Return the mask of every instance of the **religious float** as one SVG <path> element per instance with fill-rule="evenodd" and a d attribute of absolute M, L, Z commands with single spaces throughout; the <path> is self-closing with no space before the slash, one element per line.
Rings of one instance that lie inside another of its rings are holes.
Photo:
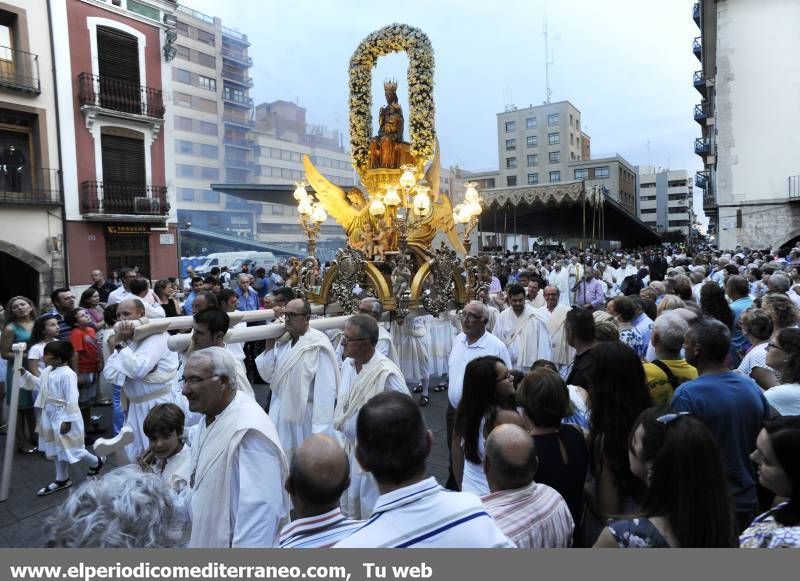
<path fill-rule="evenodd" d="M 351 57 L 349 84 L 349 125 L 352 162 L 365 189 L 355 187 L 345 191 L 325 178 L 306 155 L 303 160 L 307 182 L 298 183 L 293 196 L 297 202 L 300 223 L 308 237 L 309 256 L 299 263 L 295 290 L 312 303 L 328 305 L 336 302 L 346 314 L 356 311 L 359 298 L 352 290 L 360 287 L 367 296 L 375 296 L 395 318 L 403 319 L 410 311 L 421 311 L 436 315 L 453 306 L 460 307 L 488 288 L 481 275 L 486 272 L 478 258 L 470 255 L 470 238 L 482 210 L 480 196 L 473 183 L 467 183 L 464 202 L 453 207 L 448 195 L 440 190 L 440 152 L 436 135 L 433 93 L 434 53 L 429 39 L 421 30 L 402 24 L 391 24 L 365 37 Z M 384 83 L 386 104 L 380 108 L 377 135 L 372 135 L 372 73 L 379 57 L 395 52 L 408 54 L 409 141 L 404 141 L 404 114 L 397 97 L 398 83 L 392 79 Z M 320 277 L 314 242 L 329 214 L 346 230 L 347 246 L 339 250 L 331 267 Z M 433 248 L 437 234 L 441 234 L 439 247 Z"/>

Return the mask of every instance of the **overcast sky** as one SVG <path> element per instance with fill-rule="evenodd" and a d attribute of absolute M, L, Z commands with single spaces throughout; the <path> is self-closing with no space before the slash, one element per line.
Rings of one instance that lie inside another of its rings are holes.
<path fill-rule="evenodd" d="M 363 37 L 393 21 L 419 27 L 430 37 L 436 56 L 435 83 L 436 127 L 442 149 L 443 163 L 473 170 L 498 168 L 496 117 L 509 103 L 521 108 L 542 103 L 546 99 L 544 25 L 546 11 L 549 31 L 551 101 L 570 100 L 582 113 L 582 128 L 590 135 L 593 158 L 618 153 L 635 165 L 650 164 L 693 172 L 703 168 L 699 157 L 693 153 L 693 141 L 701 132 L 692 117 L 693 105 L 701 100 L 692 83 L 692 73 L 701 67 L 691 50 L 692 39 L 701 33 L 691 18 L 692 0 L 573 0 L 566 2 L 539 0 L 395 0 L 296 0 L 292 2 L 267 0 L 181 0 L 187 6 L 222 19 L 223 24 L 249 35 L 255 85 L 251 92 L 257 103 L 281 99 L 295 101 L 307 108 L 307 122 L 339 128 L 347 137 L 348 61 Z M 381 58 L 373 75 L 373 118 L 383 101 L 381 83 L 392 76 L 400 81 L 398 93 L 407 115 L 406 56 L 397 54 Z M 695 196 L 697 213 L 702 212 L 699 189 Z"/>

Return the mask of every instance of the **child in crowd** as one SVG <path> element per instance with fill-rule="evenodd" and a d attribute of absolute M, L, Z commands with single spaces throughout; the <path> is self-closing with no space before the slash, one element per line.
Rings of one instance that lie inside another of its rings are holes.
<path fill-rule="evenodd" d="M 35 376 L 39 377 L 47 365 L 44 360 L 44 349 L 47 344 L 58 339 L 59 333 L 59 327 L 57 317 L 53 315 L 44 315 L 36 320 L 33 327 L 29 343 L 28 354 L 28 371 Z M 38 393 L 34 391 L 34 399 Z"/>
<path fill-rule="evenodd" d="M 42 410 L 38 428 L 40 449 L 46 454 L 47 458 L 55 460 L 56 474 L 55 480 L 37 492 L 38 496 L 48 495 L 71 486 L 69 475 L 69 464 L 85 461 L 90 465 L 89 476 L 96 476 L 104 466 L 105 458 L 95 456 L 84 448 L 84 425 L 78 405 L 78 381 L 76 373 L 69 367 L 75 351 L 70 342 L 62 341 L 53 341 L 45 345 L 43 357 L 47 366 L 38 377 L 23 368 L 19 369 L 26 389 L 39 388 L 39 394 L 34 405 Z"/>
<path fill-rule="evenodd" d="M 150 410 L 143 424 L 143 430 L 149 441 L 149 447 L 139 460 L 141 466 L 158 474 L 170 487 L 179 496 L 186 491 L 189 479 L 189 464 L 190 450 L 185 444 L 183 432 L 184 428 L 185 416 L 180 407 L 172 403 L 165 403 L 156 406 Z"/>
<path fill-rule="evenodd" d="M 65 322 L 74 328 L 70 331 L 70 341 L 77 356 L 77 366 L 72 366 L 78 375 L 79 405 L 87 434 L 97 434 L 103 432 L 91 426 L 91 407 L 96 397 L 97 381 L 100 368 L 100 352 L 97 342 L 96 332 L 93 326 L 93 321 L 86 309 L 78 308 L 68 311 L 64 316 Z"/>
<path fill-rule="evenodd" d="M 121 386 L 112 385 L 109 381 L 104 378 L 101 372 L 98 379 L 99 404 L 103 405 L 112 404 L 112 429 L 114 437 L 120 432 L 125 420 L 124 412 L 121 405 Z M 107 306 L 104 312 L 104 317 L 105 327 L 98 335 L 98 344 L 101 348 L 102 361 L 104 362 L 111 356 L 111 349 L 109 346 L 109 341 L 115 334 L 114 326 L 118 320 L 117 313 L 118 304 Z"/>

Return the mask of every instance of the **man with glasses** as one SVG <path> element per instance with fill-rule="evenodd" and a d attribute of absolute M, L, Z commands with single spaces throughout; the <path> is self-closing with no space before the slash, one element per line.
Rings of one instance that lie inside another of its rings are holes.
<path fill-rule="evenodd" d="M 342 366 L 341 388 L 339 392 L 334 418 L 334 426 L 344 441 L 345 450 L 350 461 L 351 483 L 346 493 L 342 498 L 342 506 L 345 513 L 353 519 L 366 519 L 371 515 L 374 504 L 380 494 L 372 476 L 361 468 L 354 454 L 356 442 L 356 423 L 359 411 L 369 399 L 385 391 L 396 391 L 411 396 L 399 367 L 378 351 L 379 326 L 372 316 L 361 314 L 351 316 L 345 324 L 342 339 L 345 359 Z"/>
<path fill-rule="evenodd" d="M 551 360 L 551 345 L 546 325 L 540 313 L 531 305 L 527 303 L 525 288 L 518 284 L 511 284 L 507 291 L 511 308 L 501 312 L 493 332 L 507 347 L 510 354 L 513 368 L 527 373 L 535 361 L 541 359 Z"/>
<path fill-rule="evenodd" d="M 288 464 L 273 423 L 252 397 L 246 396 L 238 390 L 234 359 L 225 348 L 215 346 L 190 354 L 183 371 L 182 392 L 188 401 L 190 411 L 204 415 L 197 432 L 192 439 L 189 482 L 192 525 L 188 546 L 192 548 L 263 547 L 277 547 L 281 527 L 287 522 L 290 506 L 283 485 L 288 475 Z"/>
<path fill-rule="evenodd" d="M 378 342 L 375 348 L 377 352 L 382 354 L 396 364 L 398 364 L 399 359 L 394 345 L 391 333 L 381 324 L 381 319 L 383 312 L 383 307 L 381 302 L 375 297 L 366 297 L 360 301 L 358 310 L 360 314 L 364 314 L 370 316 L 377 322 L 378 332 Z"/>
<path fill-rule="evenodd" d="M 455 412 L 462 397 L 464 375 L 466 367 L 469 362 L 482 356 L 490 355 L 498 357 L 503 360 L 508 369 L 511 369 L 511 357 L 505 343 L 486 330 L 489 317 L 487 306 L 482 303 L 475 301 L 466 305 L 462 312 L 462 332 L 454 339 L 453 346 L 448 362 L 449 369 L 448 394 L 449 403 L 446 415 L 447 437 L 448 450 L 452 449 L 452 436 Z M 452 470 L 452 462 L 450 462 L 450 473 L 446 487 L 454 490 L 458 490 Z"/>
<path fill-rule="evenodd" d="M 270 385 L 272 395 L 269 414 L 275 425 L 284 449 L 290 455 L 311 433 L 324 433 L 334 435 L 333 424 L 334 406 L 339 387 L 340 378 L 335 356 L 330 340 L 323 332 L 310 328 L 311 307 L 305 299 L 293 299 L 287 303 L 283 311 L 285 334 L 279 339 L 266 339 L 264 352 L 257 357 L 255 363 L 261 378 Z"/>
<path fill-rule="evenodd" d="M 179 403 L 172 388 L 178 365 L 178 358 L 176 353 L 169 350 L 167 344 L 169 334 L 165 332 L 153 334 L 138 340 L 134 338 L 135 327 L 132 322 L 145 317 L 145 306 L 139 298 L 130 298 L 118 304 L 117 313 L 120 321 L 115 327 L 115 333 L 109 340 L 109 346 L 112 350 L 102 372 L 104 379 L 114 386 L 121 386 L 121 391 L 127 399 L 129 405 L 125 422 L 134 431 L 134 441 L 125 448 L 128 459 L 135 460 L 149 447 L 149 441 L 143 430 L 144 420 L 151 409 L 161 403 Z"/>

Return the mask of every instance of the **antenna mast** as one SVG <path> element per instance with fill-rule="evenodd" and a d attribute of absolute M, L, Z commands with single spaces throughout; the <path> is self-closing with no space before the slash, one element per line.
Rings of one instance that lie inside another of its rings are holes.
<path fill-rule="evenodd" d="M 545 13 L 543 32 L 545 43 L 545 52 L 546 86 L 546 98 L 545 103 L 551 103 L 551 96 L 552 92 L 550 88 L 549 75 L 549 67 L 553 64 L 553 60 L 551 60 L 549 51 L 547 14 Z"/>

